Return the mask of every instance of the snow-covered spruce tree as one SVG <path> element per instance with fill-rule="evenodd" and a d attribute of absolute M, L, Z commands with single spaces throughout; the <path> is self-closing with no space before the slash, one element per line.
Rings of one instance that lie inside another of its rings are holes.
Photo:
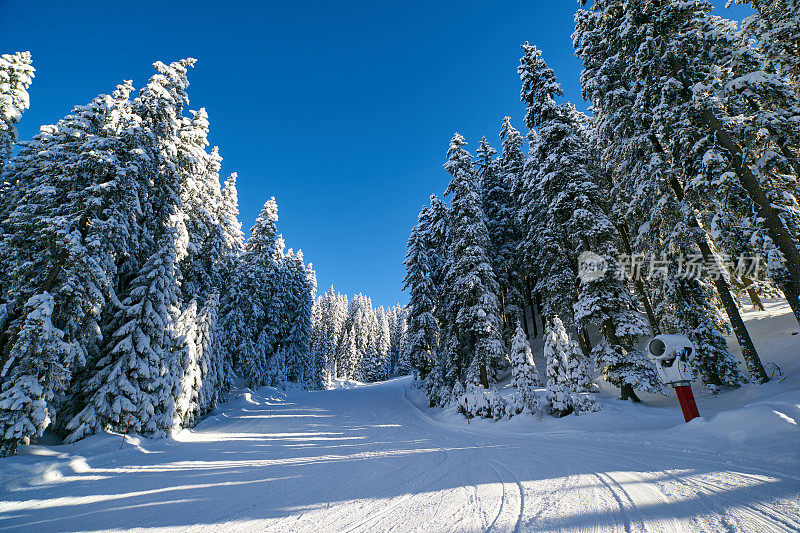
<path fill-rule="evenodd" d="M 244 353 L 235 359 L 235 369 L 238 375 L 249 381 L 251 388 L 270 383 L 275 377 L 268 375 L 269 361 L 278 350 L 284 315 L 283 303 L 280 297 L 284 257 L 283 242 L 277 233 L 278 210 L 276 200 L 272 198 L 265 203 L 250 232 L 252 236 L 247 240 L 241 261 L 244 300 L 240 301 L 244 323 L 243 334 L 250 337 L 254 349 L 253 353 Z"/>
<path fill-rule="evenodd" d="M 382 362 L 378 350 L 378 324 L 376 312 L 369 297 L 361 294 L 356 294 L 351 301 L 348 313 L 348 328 L 352 330 L 354 340 L 356 347 L 356 359 L 349 361 L 350 375 L 355 379 L 361 381 L 369 381 L 374 376 L 379 375 Z"/>
<path fill-rule="evenodd" d="M 567 385 L 570 390 L 577 392 L 586 392 L 590 391 L 592 381 L 590 373 L 590 365 L 587 357 L 585 357 L 577 341 L 570 340 L 565 357 L 566 367 Z"/>
<path fill-rule="evenodd" d="M 420 378 L 424 380 L 433 367 L 435 350 L 438 344 L 439 327 L 433 313 L 438 299 L 435 287 L 431 278 L 429 240 L 428 234 L 431 230 L 428 208 L 423 206 L 416 224 L 412 230 L 408 241 L 405 262 L 406 274 L 403 286 L 410 291 L 408 322 L 408 337 L 405 348 L 411 367 Z"/>
<path fill-rule="evenodd" d="M 205 304 L 200 310 L 195 320 L 194 342 L 200 355 L 199 361 L 200 375 L 200 381 L 198 389 L 198 408 L 201 416 L 209 412 L 225 399 L 230 386 L 230 376 L 223 355 L 216 338 L 218 327 L 219 294 L 215 292 L 206 298 Z"/>
<path fill-rule="evenodd" d="M 510 294 L 515 288 L 512 281 L 518 278 L 514 268 L 514 252 L 518 244 L 517 227 L 515 223 L 515 211 L 509 183 L 501 172 L 497 161 L 491 158 L 496 152 L 488 143 L 484 136 L 476 152 L 476 164 L 482 200 L 482 206 L 486 219 L 486 226 L 489 237 L 489 247 L 487 251 L 498 282 L 501 313 L 501 318 L 503 325 L 504 340 L 510 341 L 513 334 L 514 324 L 522 315 L 521 299 L 517 290 Z"/>
<path fill-rule="evenodd" d="M 523 152 L 524 138 L 512 125 L 508 116 L 503 119 L 500 135 L 502 146 L 500 155 L 497 162 L 499 176 L 510 195 L 508 219 L 505 224 L 509 230 L 503 250 L 508 261 L 507 272 L 507 283 L 508 289 L 504 296 L 505 300 L 506 315 L 513 318 L 508 319 L 513 326 L 514 314 L 523 324 L 523 329 L 527 330 L 527 321 L 525 317 L 525 308 L 528 304 L 533 311 L 532 291 L 533 283 L 523 265 L 519 252 L 522 236 L 520 229 L 520 210 L 523 194 L 524 184 L 525 156 Z"/>
<path fill-rule="evenodd" d="M 288 380 L 302 385 L 307 388 L 320 389 L 322 385 L 319 375 L 316 370 L 311 351 L 311 333 L 312 327 L 311 316 L 316 290 L 316 277 L 312 267 L 305 265 L 302 250 L 294 254 L 288 254 L 285 263 L 288 270 L 288 279 L 287 288 L 290 288 L 289 294 L 291 301 L 287 307 L 288 314 L 286 321 L 288 332 L 282 344 L 285 352 Z"/>
<path fill-rule="evenodd" d="M 177 396 L 173 418 L 173 427 L 180 427 L 184 425 L 191 425 L 199 415 L 199 394 L 202 383 L 199 358 L 202 347 L 197 345 L 197 300 L 192 300 L 173 325 L 175 338 L 180 340 L 177 344 L 180 350 L 176 351 L 170 371 L 174 377 L 177 390 Z"/>
<path fill-rule="evenodd" d="M 800 3 L 796 0 L 737 0 L 737 3 L 748 3 L 755 10 L 754 14 L 749 16 L 743 21 L 742 28 L 744 34 L 755 39 L 758 49 L 764 58 L 767 71 L 776 73 L 787 78 L 799 94 L 800 92 L 800 35 L 798 31 L 800 24 Z"/>
<path fill-rule="evenodd" d="M 12 54 L 0 54 L 0 172 L 2 172 L 5 163 L 11 155 L 12 149 L 17 139 L 17 133 L 16 126 L 25 110 L 27 110 L 30 104 L 27 90 L 31 85 L 35 70 L 32 65 L 31 52 L 19 52 Z"/>
<path fill-rule="evenodd" d="M 578 394 L 570 388 L 576 383 L 575 377 L 570 375 L 567 360 L 580 350 L 575 341 L 571 341 L 561 320 L 556 315 L 547 325 L 545 329 L 545 338 L 544 353 L 547 364 L 547 391 L 545 396 L 546 410 L 550 414 L 557 417 L 562 417 L 574 413 L 579 414 L 600 411 L 600 405 L 589 397 Z M 586 379 L 584 374 L 581 379 Z"/>
<path fill-rule="evenodd" d="M 390 334 L 389 356 L 390 362 L 391 375 L 402 375 L 409 371 L 405 366 L 401 369 L 400 361 L 404 350 L 404 346 L 407 335 L 407 307 L 397 305 L 388 310 L 387 317 L 389 322 Z"/>
<path fill-rule="evenodd" d="M 342 367 L 337 362 L 337 347 L 343 334 L 343 329 L 346 318 L 347 304 L 346 297 L 336 293 L 332 285 L 325 294 L 317 299 L 315 306 L 314 321 L 312 330 L 315 355 L 322 382 L 327 385 L 333 379 L 338 378 L 337 369 Z"/>
<path fill-rule="evenodd" d="M 501 324 L 498 293 L 500 289 L 488 258 L 489 239 L 480 198 L 480 186 L 474 171 L 471 154 L 464 148 L 466 142 L 460 134 L 456 133 L 451 141 L 445 168 L 453 177 L 445 193 L 451 195 L 449 241 L 446 269 L 446 285 L 453 307 L 456 311 L 454 328 L 458 344 L 457 359 L 449 361 L 459 379 L 488 388 L 490 379 L 494 380 L 497 371 L 507 364 L 506 352 L 500 333 Z"/>
<path fill-rule="evenodd" d="M 218 265 L 216 270 L 221 276 L 220 287 L 225 288 L 230 281 L 244 247 L 244 240 L 241 223 L 239 217 L 237 181 L 238 175 L 234 172 L 225 181 L 217 208 L 217 218 L 219 225 L 212 228 L 213 233 L 211 237 L 211 241 L 217 241 L 221 243 L 221 254 L 218 258 Z"/>
<path fill-rule="evenodd" d="M 191 112 L 191 119 L 185 117 L 178 133 L 179 141 L 177 145 L 179 170 L 181 174 L 180 196 L 181 204 L 177 217 L 179 270 L 181 277 L 181 289 L 184 301 L 198 299 L 201 306 L 210 294 L 222 285 L 219 260 L 224 256 L 226 244 L 221 232 L 226 229 L 219 217 L 219 207 L 222 197 L 218 173 L 221 159 L 215 147 L 211 152 L 207 152 L 209 123 L 205 109 Z"/>
<path fill-rule="evenodd" d="M 104 356 L 95 364 L 95 373 L 85 384 L 92 392 L 87 404 L 65 427 L 70 432 L 66 442 L 73 442 L 90 434 L 106 429 L 121 430 L 128 428 L 133 432 L 156 438 L 168 435 L 174 427 L 175 406 L 179 393 L 179 376 L 174 375 L 175 365 L 174 358 L 182 347 L 174 331 L 179 293 L 175 280 L 175 237 L 173 231 L 166 231 L 162 237 L 162 246 L 153 252 L 131 284 L 128 296 L 108 327 L 109 337 Z"/>
<path fill-rule="evenodd" d="M 548 388 L 553 386 L 566 384 L 568 380 L 566 360 L 567 352 L 569 348 L 570 340 L 563 323 L 558 316 L 554 316 L 547 324 L 545 334 L 544 355 L 547 366 L 547 384 Z"/>
<path fill-rule="evenodd" d="M 354 331 L 350 328 L 345 328 L 345 331 L 340 341 L 339 354 L 339 359 L 342 363 L 341 368 L 339 372 L 339 376 L 344 379 L 356 379 L 355 371 L 359 361 L 359 355 Z"/>
<path fill-rule="evenodd" d="M 721 104 L 720 116 L 725 116 L 726 131 L 737 140 L 742 150 L 741 157 L 754 171 L 772 206 L 791 235 L 797 235 L 800 230 L 800 197 L 798 185 L 800 178 L 800 160 L 797 155 L 800 145 L 800 128 L 795 127 L 800 119 L 800 90 L 797 78 L 774 72 L 775 68 L 783 69 L 764 55 L 771 49 L 753 49 L 746 33 L 737 32 L 736 22 L 705 16 L 705 24 L 710 27 L 703 34 L 713 37 L 703 40 L 709 55 L 716 57 L 721 69 L 704 86 L 705 97 Z M 764 258 L 775 246 L 771 238 L 764 234 L 756 205 L 748 199 L 738 180 L 718 176 L 728 176 L 728 159 L 724 149 L 705 141 L 702 171 L 714 189 L 706 193 L 707 198 L 713 196 L 722 205 L 713 209 L 714 213 L 707 215 L 714 222 L 706 224 L 714 234 L 720 214 L 734 220 L 721 226 L 736 226 L 746 230 L 743 241 L 753 250 L 744 249 L 735 240 L 733 249 L 729 248 L 731 240 L 722 241 L 715 235 L 714 244 L 732 256 L 760 254 Z M 783 260 L 780 271 L 768 271 L 770 283 L 780 287 L 792 307 L 796 319 L 800 322 L 800 296 L 792 282 L 792 277 Z M 779 7 L 766 2 L 758 2 L 761 9 L 770 10 Z M 776 14 L 778 18 L 798 18 L 797 14 Z M 736 286 L 739 281 L 735 276 L 729 281 Z M 796 37 L 792 46 L 796 48 L 800 38 Z M 750 238 L 745 238 L 748 232 L 754 233 Z"/>
<path fill-rule="evenodd" d="M 174 327 L 174 334 L 176 338 L 184 336 L 178 343 L 179 350 L 173 360 L 174 365 L 172 372 L 178 392 L 173 421 L 173 428 L 193 426 L 199 418 L 213 409 L 224 396 L 228 388 L 225 364 L 221 357 L 222 353 L 214 339 L 217 318 L 218 296 L 215 292 L 206 299 L 206 303 L 199 311 L 196 300 L 192 300 L 183 312 Z"/>
<path fill-rule="evenodd" d="M 547 198 L 539 174 L 542 158 L 546 157 L 546 153 L 539 149 L 540 142 L 536 130 L 531 130 L 530 135 L 530 148 L 523 175 L 524 185 L 518 215 L 522 236 L 518 251 L 522 259 L 522 271 L 527 273 L 529 278 L 535 279 L 535 291 L 542 296 L 542 315 L 546 317 L 557 315 L 570 325 L 574 325 L 573 314 L 573 306 L 576 300 L 577 263 L 572 250 L 564 247 L 560 239 L 560 228 L 551 227 L 547 203 Z"/>
<path fill-rule="evenodd" d="M 327 384 L 324 373 L 324 367 L 318 364 L 317 357 L 313 350 L 312 339 L 312 329 L 313 325 L 312 318 L 313 307 L 317 289 L 317 277 L 312 264 L 310 263 L 304 267 L 305 283 L 301 288 L 302 292 L 299 299 L 299 310 L 298 315 L 305 324 L 299 329 L 301 342 L 305 342 L 305 353 L 304 366 L 306 370 L 306 375 L 304 383 L 305 388 L 316 390 L 324 389 Z M 301 255 L 300 260 L 302 265 L 303 258 Z"/>
<path fill-rule="evenodd" d="M 654 133 L 652 109 L 661 99 L 661 83 L 648 77 L 651 71 L 644 69 L 642 77 L 627 74 L 626 39 L 632 39 L 640 29 L 636 24 L 624 25 L 625 32 L 617 31 L 622 13 L 614 3 L 596 2 L 592 10 L 580 10 L 576 18 L 575 46 L 584 66 L 581 80 L 585 98 L 592 101 L 599 140 L 603 153 L 602 162 L 613 182 L 612 195 L 616 203 L 615 215 L 626 220 L 632 237 L 629 241 L 633 254 L 648 254 L 673 266 L 701 253 L 696 244 L 707 246 L 704 233 L 700 234 L 694 208 L 680 202 L 684 194 L 675 167 L 670 164 Z M 651 297 L 659 329 L 664 332 L 688 334 L 697 347 L 698 365 L 711 370 L 724 361 L 720 370 L 702 374 L 707 384 L 723 384 L 722 375 L 733 376 L 727 369 L 737 367 L 731 354 L 721 358 L 727 351 L 720 332 L 727 330 L 716 308 L 710 305 L 711 295 L 699 296 L 704 290 L 702 280 L 679 277 L 674 267 L 646 282 L 655 293 Z M 723 292 L 728 291 L 725 283 L 715 282 Z M 640 42 L 649 42 L 645 31 Z M 693 336 L 695 331 L 702 334 L 702 338 Z"/>
<path fill-rule="evenodd" d="M 366 380 L 371 382 L 385 380 L 388 376 L 388 356 L 390 341 L 390 333 L 389 324 L 384 308 L 378 308 L 375 312 L 376 321 L 375 322 L 375 351 L 368 360 L 364 360 L 364 373 Z"/>
<path fill-rule="evenodd" d="M 64 333 L 54 326 L 51 319 L 54 307 L 53 297 L 45 292 L 31 297 L 25 305 L 25 317 L 17 341 L 12 349 L 12 359 L 17 362 L 0 389 L 0 456 L 15 454 L 20 444 L 28 444 L 31 438 L 41 436 L 43 432 L 55 419 L 54 398 L 66 390 L 70 377 L 70 369 L 76 352 L 75 346 L 64 341 Z"/>
<path fill-rule="evenodd" d="M 617 231 L 606 214 L 602 193 L 590 171 L 589 148 L 581 134 L 581 123 L 586 120 L 572 106 L 555 103 L 555 97 L 563 94 L 553 72 L 541 58 L 541 51 L 526 43 L 523 47 L 525 54 L 518 69 L 523 83 L 522 98 L 528 105 L 527 125 L 537 128 L 538 138 L 536 148 L 539 153 L 536 183 L 547 209 L 546 224 L 550 233 L 563 250 L 583 250 L 583 255 L 570 261 L 583 261 L 581 268 L 591 262 L 600 269 L 582 273 L 577 289 L 578 295 L 573 307 L 574 318 L 579 328 L 584 330 L 591 325 L 597 326 L 604 340 L 591 352 L 606 380 L 618 383 L 621 389 L 622 398 L 636 398 L 631 385 L 641 383 L 640 379 L 627 380 L 624 366 L 611 366 L 603 359 L 611 354 L 618 354 L 623 357 L 630 352 L 632 360 L 638 357 L 633 347 L 638 338 L 647 334 L 647 324 L 637 310 L 630 291 L 618 274 L 616 237 Z M 574 376 L 573 383 L 582 388 L 587 384 L 586 363 L 575 361 L 571 366 L 573 371 L 585 375 Z M 651 388 L 660 387 L 657 378 L 653 372 Z"/>
<path fill-rule="evenodd" d="M 540 384 L 539 376 L 534 362 L 528 338 L 519 322 L 518 321 L 511 348 L 512 385 L 518 392 L 524 406 L 528 407 L 531 412 L 535 412 L 536 395 L 533 389 Z"/>

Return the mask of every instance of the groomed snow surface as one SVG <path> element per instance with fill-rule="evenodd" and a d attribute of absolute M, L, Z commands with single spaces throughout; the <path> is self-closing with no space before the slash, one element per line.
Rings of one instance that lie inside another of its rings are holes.
<path fill-rule="evenodd" d="M 184 430 L 171 439 L 155 441 L 130 436 L 120 451 L 121 435 L 99 434 L 72 445 L 24 447 L 18 457 L 0 459 L 0 529 L 12 531 L 180 530 L 251 531 L 617 531 L 800 531 L 800 340 L 797 324 L 784 306 L 772 303 L 767 312 L 746 314 L 763 360 L 776 362 L 788 377 L 762 386 L 751 385 L 713 397 L 695 387 L 702 418 L 684 425 L 675 398 L 646 397 L 647 406 L 618 401 L 609 392 L 598 394 L 604 410 L 595 414 L 543 420 L 522 416 L 508 421 L 466 420 L 452 409 L 426 409 L 424 398 L 407 377 L 371 385 L 342 382 L 330 391 L 283 393 L 271 388 L 235 391 L 230 401 L 192 430 Z"/>

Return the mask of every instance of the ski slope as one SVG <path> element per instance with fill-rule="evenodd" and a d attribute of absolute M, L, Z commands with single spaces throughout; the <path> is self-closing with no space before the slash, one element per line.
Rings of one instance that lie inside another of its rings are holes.
<path fill-rule="evenodd" d="M 492 427 L 489 421 L 466 422 L 441 411 L 433 417 L 413 403 L 421 401 L 407 377 L 378 384 L 285 395 L 273 389 L 241 390 L 211 418 L 169 440 L 153 441 L 133 437 L 120 451 L 120 435 L 98 435 L 70 446 L 29 446 L 21 456 L 0 460 L 0 530 L 17 531 L 174 530 L 189 531 L 561 531 L 776 531 L 800 529 L 800 475 L 796 423 L 785 421 L 798 396 L 765 403 L 765 409 L 782 413 L 787 432 L 773 435 L 777 454 L 762 450 L 769 459 L 746 456 L 747 442 L 724 449 L 725 437 L 714 437 L 714 422 L 699 420 L 684 426 L 677 411 L 615 402 L 633 409 L 660 411 L 665 428 L 638 432 L 610 427 L 618 413 L 591 415 L 607 426 L 605 431 L 582 431 L 531 419 Z"/>

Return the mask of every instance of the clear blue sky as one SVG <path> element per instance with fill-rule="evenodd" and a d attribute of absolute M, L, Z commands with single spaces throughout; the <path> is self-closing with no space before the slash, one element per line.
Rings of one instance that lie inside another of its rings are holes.
<path fill-rule="evenodd" d="M 31 93 L 31 107 L 20 125 L 20 138 L 30 139 L 42 124 L 54 123 L 75 105 L 85 103 L 98 93 L 109 93 L 122 79 L 132 79 L 138 88 L 147 82 L 155 60 L 170 61 L 189 56 L 199 59 L 190 76 L 190 109 L 205 107 L 210 115 L 212 143 L 220 146 L 224 174 L 239 172 L 241 220 L 248 231 L 264 201 L 274 194 L 279 204 L 279 228 L 290 246 L 302 249 L 317 271 L 320 292 L 333 283 L 341 293 L 365 292 L 377 306 L 408 301 L 401 291 L 406 240 L 421 205 L 444 190 L 449 177 L 442 168 L 448 143 L 455 130 L 465 135 L 473 151 L 482 134 L 497 146 L 501 117 L 508 114 L 523 131 L 517 67 L 521 43 L 527 40 L 539 46 L 563 83 L 568 98 L 583 108 L 578 85 L 579 63 L 572 52 L 571 37 L 576 1 L 525 0 L 324 1 L 276 2 L 207 1 L 177 2 L 42 1 L 0 0 L 0 52 L 31 50 L 37 71 Z M 720 15 L 739 19 L 746 8 L 736 7 Z"/>

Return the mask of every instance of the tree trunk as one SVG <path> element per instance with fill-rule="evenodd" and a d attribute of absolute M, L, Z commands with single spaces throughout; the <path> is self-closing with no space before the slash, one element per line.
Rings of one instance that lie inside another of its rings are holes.
<path fill-rule="evenodd" d="M 538 337 L 538 330 L 536 320 L 537 305 L 536 304 L 536 298 L 534 295 L 531 299 L 531 320 L 533 331 L 534 338 Z M 527 323 L 527 316 L 526 321 Z"/>
<path fill-rule="evenodd" d="M 576 327 L 577 336 L 576 334 L 579 345 L 584 356 L 587 357 L 590 355 L 592 347 L 588 336 L 583 328 Z"/>
<path fill-rule="evenodd" d="M 713 280 L 716 289 L 725 309 L 741 350 L 742 354 L 752 378 L 759 383 L 765 383 L 770 380 L 765 371 L 733 298 L 729 287 L 724 277 L 720 275 Z M 706 263 L 716 262 L 705 237 L 705 233 L 703 229 L 703 236 L 697 239 L 696 242 Z M 682 187 L 675 176 L 671 176 L 670 185 L 678 202 L 682 203 L 684 199 L 684 192 Z M 655 150 L 664 156 L 665 152 L 656 135 L 651 133 L 650 138 Z M 702 229 L 696 216 L 691 216 L 688 222 L 689 227 Z"/>
<path fill-rule="evenodd" d="M 523 303 L 522 314 L 522 323 L 525 334 L 527 339 L 530 339 L 530 335 L 529 328 L 526 311 L 526 307 Z"/>
<path fill-rule="evenodd" d="M 541 321 L 541 326 L 542 334 L 544 335 L 546 328 L 546 321 L 544 315 L 542 311 L 541 298 L 538 294 L 535 294 L 534 297 L 537 307 Z M 535 316 L 534 319 L 535 321 Z"/>
<path fill-rule="evenodd" d="M 754 306 L 761 311 L 764 311 L 765 309 L 752 280 L 742 275 L 741 280 L 744 285 L 750 299 Z"/>
<path fill-rule="evenodd" d="M 800 160 L 798 160 L 798 157 L 794 156 L 786 145 L 786 140 L 783 138 L 776 138 L 775 141 L 784 158 L 788 160 L 795 174 L 796 179 L 800 180 Z"/>
<path fill-rule="evenodd" d="M 799 324 L 800 322 L 800 292 L 794 289 L 794 285 L 788 284 L 781 285 L 781 289 L 785 296 L 795 316 Z"/>
<path fill-rule="evenodd" d="M 592 347 L 591 339 L 590 338 L 587 331 L 584 329 L 582 329 L 582 333 L 584 338 L 584 341 L 587 347 L 589 353 L 585 354 L 588 356 L 591 353 Z"/>
<path fill-rule="evenodd" d="M 527 304 L 531 307 L 532 318 L 534 330 L 534 337 L 536 337 L 535 311 L 535 303 L 533 295 L 533 285 L 530 278 L 526 278 L 525 283 L 526 292 L 527 298 Z"/>
<path fill-rule="evenodd" d="M 486 365 L 485 364 L 480 366 L 480 377 L 481 385 L 485 388 L 483 389 L 488 389 L 489 387 Z"/>
<path fill-rule="evenodd" d="M 640 403 L 641 401 L 636 394 L 634 390 L 630 384 L 624 383 L 621 388 L 621 400 L 626 400 L 631 399 L 635 403 Z"/>
<path fill-rule="evenodd" d="M 638 271 L 638 266 L 634 266 L 635 269 L 632 273 L 636 290 L 645 309 L 652 332 L 656 335 L 660 334 L 660 329 L 657 322 L 649 296 L 645 289 L 644 284 Z M 627 228 L 627 225 L 623 222 L 617 226 L 626 253 L 629 257 L 633 256 L 632 248 L 630 244 Z"/>

